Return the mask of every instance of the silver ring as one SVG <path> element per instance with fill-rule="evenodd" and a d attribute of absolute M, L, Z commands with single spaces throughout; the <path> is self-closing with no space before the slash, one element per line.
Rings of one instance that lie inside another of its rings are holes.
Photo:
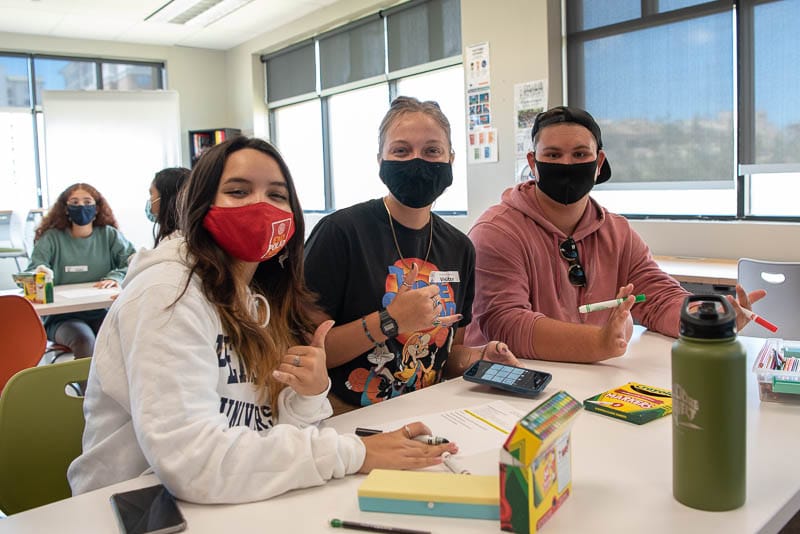
<path fill-rule="evenodd" d="M 296 367 L 300 367 L 301 360 L 299 355 L 295 355 L 292 364 Z"/>
<path fill-rule="evenodd" d="M 404 425 L 403 428 L 405 434 L 408 439 L 412 439 L 411 433 L 410 430 L 407 425 Z"/>
<path fill-rule="evenodd" d="M 404 280 L 402 284 L 401 285 L 405 287 L 411 288 L 413 287 L 412 284 L 406 283 L 408 282 Z"/>

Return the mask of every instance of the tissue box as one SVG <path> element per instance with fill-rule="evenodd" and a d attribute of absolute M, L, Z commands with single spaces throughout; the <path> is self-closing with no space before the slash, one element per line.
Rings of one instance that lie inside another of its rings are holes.
<path fill-rule="evenodd" d="M 477 519 L 499 519 L 498 477 L 494 476 L 471 475 L 425 471 L 407 471 L 374 469 L 358 489 L 359 510 L 366 511 L 454 517 Z"/>
<path fill-rule="evenodd" d="M 564 391 L 559 391 L 534 409 L 516 424 L 506 441 L 500 454 L 501 530 L 524 534 L 533 534 L 539 531 L 571 494 L 571 444 L 570 429 L 582 407 L 581 403 Z"/>

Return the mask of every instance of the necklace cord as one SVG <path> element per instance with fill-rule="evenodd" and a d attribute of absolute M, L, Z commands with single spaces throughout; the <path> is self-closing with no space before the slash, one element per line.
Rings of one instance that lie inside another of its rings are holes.
<path fill-rule="evenodd" d="M 387 213 L 390 228 L 396 249 L 403 265 L 407 269 L 411 269 L 406 262 L 399 245 L 393 224 L 392 216 L 385 198 L 383 198 L 383 203 Z M 423 263 L 427 263 L 432 248 L 433 226 L 433 218 L 431 213 L 430 216 L 429 223 L 430 227 L 429 242 L 425 258 Z"/>

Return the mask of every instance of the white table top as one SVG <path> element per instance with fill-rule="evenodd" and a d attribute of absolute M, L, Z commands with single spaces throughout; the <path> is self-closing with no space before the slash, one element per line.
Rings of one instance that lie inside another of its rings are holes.
<path fill-rule="evenodd" d="M 543 533 L 624 532 L 672 533 L 677 532 L 776 533 L 800 508 L 800 463 L 782 452 L 798 450 L 800 443 L 800 406 L 759 402 L 755 377 L 748 375 L 747 402 L 747 504 L 731 512 L 703 512 L 683 506 L 673 499 L 671 477 L 671 417 L 667 417 L 639 426 L 584 411 L 573 426 L 573 494 L 543 528 Z M 353 430 L 355 426 L 377 426 L 415 414 L 436 413 L 444 410 L 478 405 L 501 399 L 528 411 L 558 389 L 564 389 L 580 400 L 631 380 L 662 387 L 670 387 L 670 348 L 673 340 L 657 334 L 642 332 L 638 326 L 627 355 L 604 363 L 588 365 L 547 362 L 526 362 L 528 366 L 551 372 L 554 377 L 539 401 L 526 400 L 457 379 L 373 406 L 338 416 L 324 423 L 343 432 Z M 267 501 L 241 505 L 210 506 L 180 503 L 191 533 L 247 532 L 345 533 L 328 528 L 327 521 L 333 518 L 449 533 L 502 532 L 497 521 L 473 520 L 364 512 L 358 511 L 357 489 L 364 477 L 359 475 L 329 482 L 323 486 L 290 492 Z M 0 520 L 0 533 L 86 532 L 117 532 L 115 520 L 108 499 L 112 493 L 158 483 L 152 474 Z M 744 337 L 750 366 L 764 340 Z M 498 461 L 496 452 L 486 454 L 487 465 Z"/>
<path fill-rule="evenodd" d="M 49 315 L 108 308 L 114 302 L 112 297 L 120 292 L 120 288 L 106 289 L 95 288 L 93 282 L 88 283 L 60 285 L 54 286 L 54 302 L 46 304 L 34 304 L 34 307 L 39 315 L 43 317 Z M 16 294 L 22 296 L 22 289 L 16 290 L 7 290 L 0 292 L 0 294 Z"/>

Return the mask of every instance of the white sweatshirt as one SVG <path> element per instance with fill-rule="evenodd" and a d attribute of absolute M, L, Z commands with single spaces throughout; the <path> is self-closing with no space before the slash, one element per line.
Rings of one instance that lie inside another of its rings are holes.
<path fill-rule="evenodd" d="M 257 404 L 257 393 L 252 383 L 246 381 L 239 358 L 227 344 L 216 309 L 204 298 L 199 280 L 194 276 L 185 294 L 171 307 L 184 287 L 188 271 L 183 237 L 176 237 L 161 243 L 155 250 L 139 252 L 129 268 L 122 292 L 111 308 L 98 335 L 84 403 L 86 426 L 83 438 L 83 453 L 69 465 L 68 478 L 74 495 L 152 472 L 180 499 L 201 503 L 238 503 L 265 499 L 295 488 L 314 486 L 356 472 L 364 461 L 365 447 L 356 435 L 340 435 L 331 429 L 319 429 L 314 424 L 332 414 L 327 392 L 311 397 L 300 395 L 287 386 L 279 394 L 279 415 L 277 423 L 268 404 Z"/>

